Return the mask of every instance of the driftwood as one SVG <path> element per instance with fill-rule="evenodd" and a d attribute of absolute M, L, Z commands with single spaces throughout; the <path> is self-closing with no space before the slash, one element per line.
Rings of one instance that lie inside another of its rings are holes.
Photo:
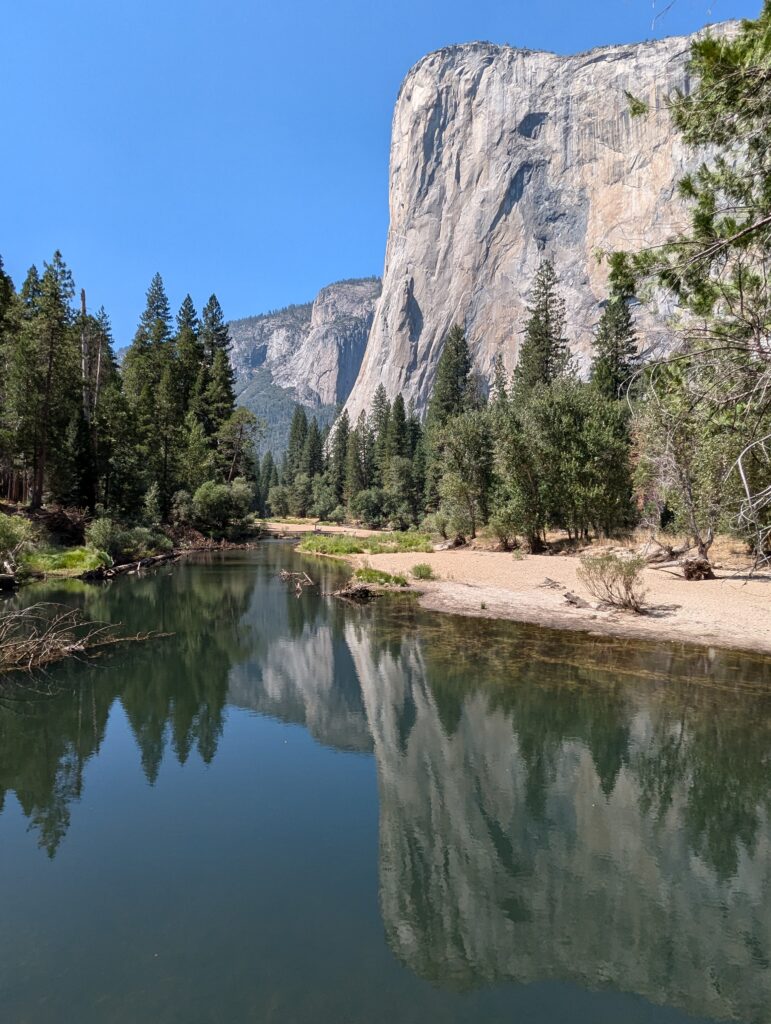
<path fill-rule="evenodd" d="M 682 569 L 684 578 L 689 581 L 715 579 L 715 575 L 710 561 L 707 558 L 696 557 L 687 559 L 682 562 Z"/>
<path fill-rule="evenodd" d="M 283 569 L 278 572 L 278 577 L 282 580 L 294 586 L 296 596 L 299 598 L 306 587 L 315 585 L 312 579 L 304 572 L 293 572 Z"/>
<path fill-rule="evenodd" d="M 0 616 L 0 680 L 4 674 L 19 671 L 29 672 L 65 658 L 81 655 L 116 644 L 131 641 L 142 641 L 172 634 L 148 632 L 127 636 L 116 635 L 112 625 L 85 620 L 78 609 L 71 609 L 55 604 L 42 602 L 23 609 L 11 611 Z"/>
<path fill-rule="evenodd" d="M 371 602 L 377 595 L 375 591 L 370 587 L 363 583 L 351 581 L 344 587 L 332 593 L 332 596 L 352 603 L 363 604 Z"/>
<path fill-rule="evenodd" d="M 152 568 L 163 563 L 176 560 L 181 553 L 174 551 L 110 567 L 102 567 L 83 573 L 81 578 L 85 580 L 97 580 L 110 579 L 116 576 L 136 573 L 143 569 Z"/>

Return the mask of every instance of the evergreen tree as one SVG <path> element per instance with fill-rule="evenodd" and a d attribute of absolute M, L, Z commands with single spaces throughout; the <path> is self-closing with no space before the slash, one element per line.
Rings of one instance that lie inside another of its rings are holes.
<path fill-rule="evenodd" d="M 374 453 L 373 457 L 374 481 L 378 485 L 382 483 L 387 466 L 388 456 L 388 435 L 391 407 L 384 385 L 380 383 L 377 388 L 373 397 L 371 414 L 369 418 L 372 433 Z"/>
<path fill-rule="evenodd" d="M 308 422 L 306 413 L 304 408 L 299 404 L 295 406 L 291 423 L 286 454 L 286 470 L 281 483 L 289 484 L 302 469 L 304 448 L 308 432 Z"/>
<path fill-rule="evenodd" d="M 344 500 L 346 469 L 346 460 L 348 448 L 348 442 L 350 431 L 350 422 L 347 410 L 344 409 L 337 421 L 332 436 L 330 458 L 330 474 L 338 504 L 342 504 Z"/>
<path fill-rule="evenodd" d="M 472 363 L 464 329 L 456 323 L 451 329 L 445 339 L 441 356 L 438 365 L 432 393 L 428 403 L 427 422 L 429 428 L 441 427 L 452 417 L 460 415 L 467 407 L 471 383 Z"/>
<path fill-rule="evenodd" d="M 208 366 L 213 366 L 218 352 L 222 353 L 228 358 L 231 346 L 231 341 L 224 315 L 216 296 L 212 294 L 203 309 L 201 321 L 199 339 L 203 349 L 205 359 Z"/>
<path fill-rule="evenodd" d="M 318 425 L 317 419 L 313 417 L 310 422 L 303 446 L 300 463 L 301 471 L 311 478 L 322 473 L 324 460 L 322 435 Z"/>
<path fill-rule="evenodd" d="M 198 337 L 199 325 L 197 314 L 191 297 L 187 294 L 176 317 L 177 331 L 175 341 L 177 357 L 177 378 L 181 410 L 184 415 L 189 411 L 204 360 L 204 348 Z"/>
<path fill-rule="evenodd" d="M 211 366 L 207 372 L 202 368 L 201 374 L 206 381 L 205 389 L 201 398 L 198 398 L 198 380 L 194 389 L 194 398 L 191 408 L 200 410 L 201 419 L 209 436 L 215 436 L 223 425 L 233 414 L 235 407 L 234 384 L 234 374 L 227 355 L 222 349 L 217 349 Z"/>
<path fill-rule="evenodd" d="M 343 493 L 343 499 L 346 505 L 350 504 L 359 492 L 363 490 L 364 481 L 361 463 L 358 435 L 355 429 L 350 431 L 348 435 L 345 462 L 345 471 Z"/>
<path fill-rule="evenodd" d="M 639 365 L 636 336 L 632 317 L 627 300 L 623 295 L 616 294 L 611 296 L 603 312 L 594 340 L 594 358 L 592 366 L 592 382 L 599 392 L 608 399 L 618 399 L 624 395 L 631 380 Z"/>
<path fill-rule="evenodd" d="M 571 369 L 571 360 L 567 341 L 564 336 L 565 328 L 565 305 L 557 290 L 557 278 L 553 263 L 547 259 L 540 266 L 534 282 L 532 304 L 528 307 L 529 317 L 525 330 L 525 336 L 514 375 L 514 387 L 520 398 L 540 385 L 548 386 Z"/>
<path fill-rule="evenodd" d="M 387 430 L 387 439 L 386 448 L 388 460 L 397 457 L 409 458 L 411 454 L 410 434 L 403 397 L 400 392 L 394 400 L 391 410 Z"/>

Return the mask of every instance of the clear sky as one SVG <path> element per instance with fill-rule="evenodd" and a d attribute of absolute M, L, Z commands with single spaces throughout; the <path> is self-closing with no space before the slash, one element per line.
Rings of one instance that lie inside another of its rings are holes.
<path fill-rule="evenodd" d="M 41 264 L 58 246 L 87 294 L 90 309 L 103 304 L 112 318 L 117 345 L 130 341 L 152 273 L 161 271 L 174 309 L 189 290 L 199 308 L 215 290 L 229 319 L 312 298 L 320 287 L 339 278 L 381 274 L 387 225 L 387 179 L 391 113 L 401 80 L 419 57 L 444 45 L 478 39 L 567 53 L 602 45 L 690 32 L 710 21 L 757 16 L 761 0 L 681 0 L 631 0 L 274 0 L 0 0 L 0 83 L 2 138 L 0 165 L 0 253 L 18 285 L 32 261 Z"/>

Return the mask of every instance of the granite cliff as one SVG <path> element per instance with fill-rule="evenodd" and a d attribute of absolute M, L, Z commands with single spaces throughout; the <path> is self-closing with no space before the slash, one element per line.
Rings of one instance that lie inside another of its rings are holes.
<path fill-rule="evenodd" d="M 464 323 L 478 369 L 486 376 L 499 351 L 510 369 L 516 364 L 532 279 L 544 256 L 554 259 L 567 305 L 568 332 L 580 364 L 587 366 L 590 342 L 606 292 L 606 266 L 597 258 L 599 251 L 661 243 L 682 223 L 683 211 L 675 186 L 690 159 L 671 126 L 665 99 L 676 88 L 688 90 L 687 62 L 690 36 L 630 45 L 612 46 L 569 57 L 484 43 L 453 46 L 425 56 L 407 75 L 397 101 L 393 121 L 390 166 L 390 220 L 382 291 L 360 370 L 347 404 L 353 420 L 368 404 L 381 381 L 390 395 L 400 391 L 424 408 L 446 333 L 453 322 Z M 666 341 L 661 319 L 641 313 L 640 325 L 648 348 Z M 646 117 L 630 117 L 628 92 L 648 104 Z"/>
<path fill-rule="evenodd" d="M 266 420 L 269 427 L 262 446 L 278 453 L 284 449 L 294 405 L 297 401 L 323 421 L 330 421 L 337 405 L 347 399 L 359 370 L 380 291 L 380 279 L 368 278 L 334 283 L 322 289 L 313 302 L 230 322 L 229 327 L 232 340 L 231 360 L 236 373 L 238 401 Z"/>

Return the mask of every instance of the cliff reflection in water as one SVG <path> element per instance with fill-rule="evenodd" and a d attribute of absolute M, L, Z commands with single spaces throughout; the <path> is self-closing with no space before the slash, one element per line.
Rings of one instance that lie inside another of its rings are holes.
<path fill-rule="evenodd" d="M 380 902 L 386 936 L 395 955 L 414 972 L 441 985 L 462 988 L 503 981 L 572 980 L 586 987 L 627 991 L 701 1015 L 759 1022 L 771 1004 L 771 671 L 767 662 L 732 654 L 679 653 L 427 615 L 402 600 L 363 611 L 333 603 L 317 589 L 297 600 L 274 576 L 289 555 L 278 545 L 260 552 L 259 559 L 179 566 L 173 573 L 73 594 L 93 617 L 123 621 L 128 629 L 159 628 L 176 636 L 111 657 L 104 667 L 67 666 L 52 678 L 60 694 L 50 699 L 7 694 L 0 707 L 0 804 L 11 789 L 52 857 L 68 828 L 70 804 L 81 794 L 84 765 L 99 752 L 112 703 L 119 700 L 133 732 L 147 779 L 153 784 L 166 751 L 183 764 L 194 749 L 207 762 L 214 759 L 229 704 L 303 724 L 319 742 L 341 749 L 375 753 L 380 797 Z M 315 564 L 313 576 L 337 571 Z"/>

